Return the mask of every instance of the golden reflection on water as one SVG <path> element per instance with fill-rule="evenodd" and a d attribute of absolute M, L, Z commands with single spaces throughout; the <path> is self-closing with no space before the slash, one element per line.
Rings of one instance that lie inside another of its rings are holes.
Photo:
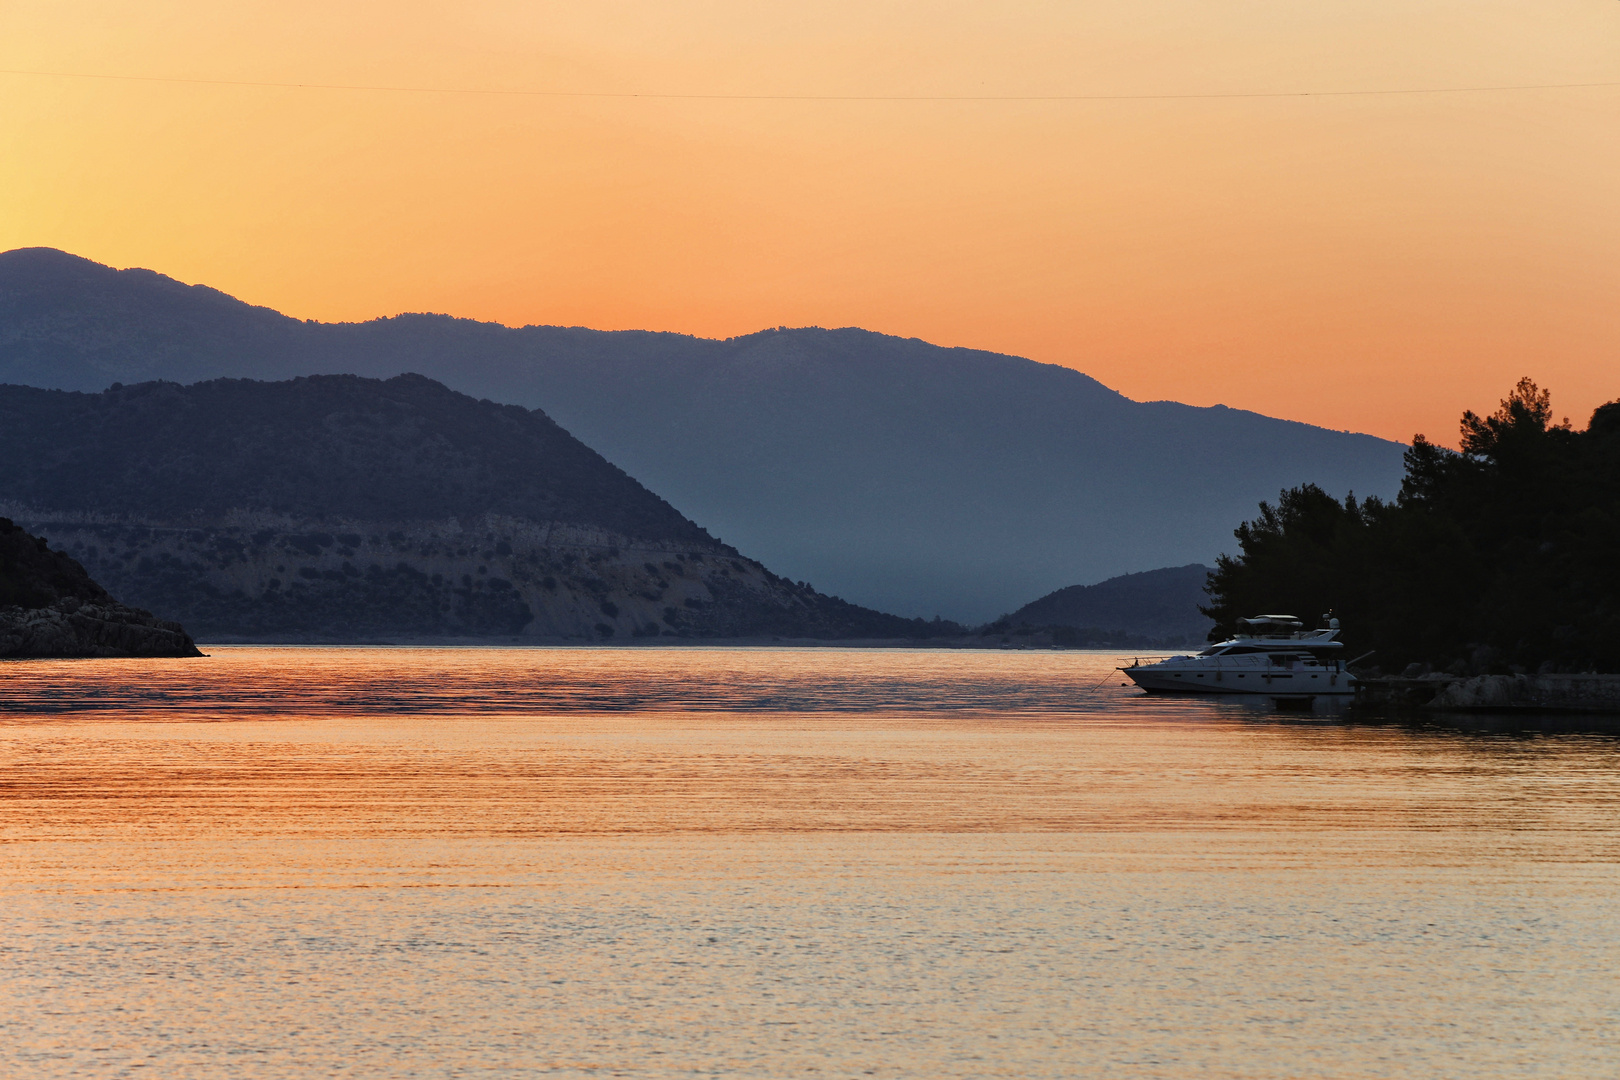
<path fill-rule="evenodd" d="M 1110 655 L 728 649 L 216 649 L 208 660 L 0 664 L 0 1076 L 328 1076 L 1603 1076 L 1616 1072 L 1620 747 L 1606 736 L 1511 738 L 1279 718 L 1260 705 L 1149 699 L 1109 678 Z"/>

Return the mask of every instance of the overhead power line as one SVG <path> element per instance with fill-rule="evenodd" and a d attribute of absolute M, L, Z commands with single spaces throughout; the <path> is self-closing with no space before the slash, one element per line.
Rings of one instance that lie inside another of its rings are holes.
<path fill-rule="evenodd" d="M 2 75 L 194 85 L 289 89 L 581 99 L 666 100 L 685 101 L 878 102 L 1055 102 L 1321 98 L 1455 94 L 1620 87 L 1620 81 L 1388 88 L 1378 89 L 1032 95 L 757 94 L 547 90 L 239 80 L 10 69 L 0 69 Z"/>

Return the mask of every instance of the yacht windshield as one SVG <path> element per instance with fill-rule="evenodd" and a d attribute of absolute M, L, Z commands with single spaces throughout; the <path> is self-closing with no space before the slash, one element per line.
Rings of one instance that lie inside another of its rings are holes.
<path fill-rule="evenodd" d="M 1303 623 L 1289 616 L 1262 616 L 1238 621 L 1247 625 L 1247 635 L 1257 637 L 1288 637 L 1303 628 Z"/>

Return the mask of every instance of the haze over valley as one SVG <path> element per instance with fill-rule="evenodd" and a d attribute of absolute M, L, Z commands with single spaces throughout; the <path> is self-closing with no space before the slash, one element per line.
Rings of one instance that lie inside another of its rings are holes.
<path fill-rule="evenodd" d="M 27 249 L 0 254 L 0 383 L 86 391 L 156 379 L 185 383 L 218 378 L 284 379 L 319 372 L 383 378 L 416 372 L 470 395 L 540 410 L 712 534 L 786 577 L 859 604 L 908 616 L 983 623 L 1060 588 L 1162 567 L 1211 561 L 1231 546 L 1231 530 L 1261 501 L 1308 479 L 1335 494 L 1392 495 L 1400 482 L 1401 444 L 1223 408 L 1132 401 L 1072 369 L 852 329 L 779 329 L 722 341 L 672 334 L 532 326 L 519 329 L 434 315 L 408 315 L 358 324 L 307 323 L 145 270 L 115 270 L 52 249 Z"/>

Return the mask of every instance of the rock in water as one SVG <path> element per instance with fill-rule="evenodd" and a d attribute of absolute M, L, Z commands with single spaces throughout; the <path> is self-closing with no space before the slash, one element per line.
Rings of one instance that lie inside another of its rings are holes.
<path fill-rule="evenodd" d="M 0 518 L 0 657 L 172 657 L 201 655 L 192 639 L 178 623 L 157 619 L 151 613 L 120 604 L 89 576 L 82 566 L 64 553 L 52 551 L 43 538 L 33 536 L 6 518 Z"/>

